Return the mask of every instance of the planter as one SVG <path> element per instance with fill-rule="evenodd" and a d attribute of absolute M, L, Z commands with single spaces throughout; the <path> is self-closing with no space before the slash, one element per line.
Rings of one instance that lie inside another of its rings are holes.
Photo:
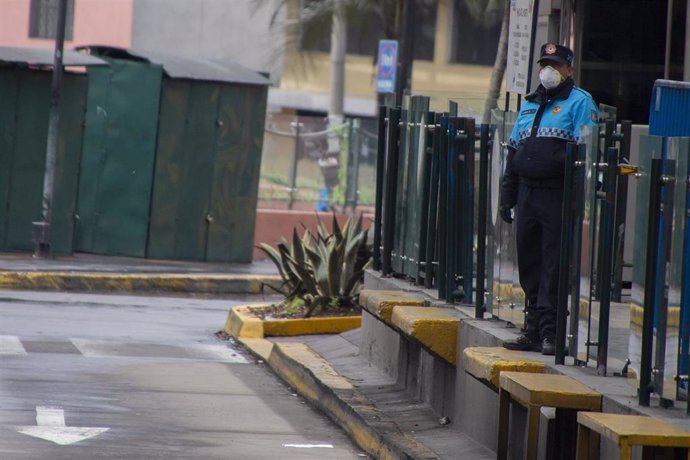
<path fill-rule="evenodd" d="M 297 319 L 262 319 L 255 315 L 253 310 L 267 307 L 269 305 L 240 306 L 231 309 L 224 329 L 226 333 L 237 339 L 253 339 L 274 336 L 293 336 L 319 334 L 336 334 L 361 327 L 361 316 L 301 318 Z"/>

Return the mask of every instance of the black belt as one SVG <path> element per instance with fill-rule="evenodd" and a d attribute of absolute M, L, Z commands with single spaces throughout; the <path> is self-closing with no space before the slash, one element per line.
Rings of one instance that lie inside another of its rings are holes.
<path fill-rule="evenodd" d="M 562 189 L 564 185 L 564 177 L 534 179 L 532 178 L 520 177 L 520 183 L 528 186 L 532 188 L 558 189 Z"/>

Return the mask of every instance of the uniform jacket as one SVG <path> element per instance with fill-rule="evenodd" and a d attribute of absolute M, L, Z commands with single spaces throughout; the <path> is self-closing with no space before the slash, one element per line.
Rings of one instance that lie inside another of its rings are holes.
<path fill-rule="evenodd" d="M 525 97 L 508 143 L 508 153 L 501 191 L 501 205 L 512 207 L 516 204 L 518 186 L 521 181 L 534 187 L 547 188 L 561 188 L 565 165 L 565 147 L 568 142 L 581 142 L 580 136 L 583 128 L 594 129 L 598 121 L 599 112 L 590 94 L 575 86 L 572 79 L 568 78 L 556 88 L 547 91 L 541 84 L 535 92 Z"/>

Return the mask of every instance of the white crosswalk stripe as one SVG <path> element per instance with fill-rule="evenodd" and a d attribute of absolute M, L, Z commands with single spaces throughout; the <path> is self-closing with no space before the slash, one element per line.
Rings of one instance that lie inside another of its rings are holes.
<path fill-rule="evenodd" d="M 0 355 L 23 355 L 27 354 L 27 353 L 18 337 L 9 335 L 0 335 Z"/>
<path fill-rule="evenodd" d="M 71 338 L 70 340 L 83 356 L 89 358 L 98 358 L 128 356 L 133 356 L 145 358 L 161 358 L 207 360 L 234 363 L 245 363 L 249 362 L 241 353 L 223 344 L 179 344 L 129 343 Z"/>
<path fill-rule="evenodd" d="M 208 359 L 231 363 L 248 363 L 247 359 L 235 350 L 224 345 L 220 344 L 200 344 L 194 346 L 193 349 L 198 352 L 199 356 Z"/>

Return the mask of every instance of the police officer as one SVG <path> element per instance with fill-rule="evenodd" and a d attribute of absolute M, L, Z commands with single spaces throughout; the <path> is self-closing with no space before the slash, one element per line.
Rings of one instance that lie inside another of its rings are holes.
<path fill-rule="evenodd" d="M 585 137 L 587 131 L 595 128 L 600 114 L 590 94 L 575 86 L 572 77 L 573 52 L 567 47 L 551 43 L 542 45 L 538 63 L 540 67 L 539 78 L 541 83 L 533 93 L 526 96 L 508 143 L 506 166 L 501 186 L 500 217 L 509 224 L 513 222 L 513 208 L 516 207 L 516 230 L 518 265 L 520 282 L 526 298 L 526 316 L 524 333 L 513 340 L 504 342 L 505 348 L 527 351 L 540 351 L 545 355 L 553 355 L 555 351 L 555 334 L 562 205 L 566 143 L 579 142 Z"/>

